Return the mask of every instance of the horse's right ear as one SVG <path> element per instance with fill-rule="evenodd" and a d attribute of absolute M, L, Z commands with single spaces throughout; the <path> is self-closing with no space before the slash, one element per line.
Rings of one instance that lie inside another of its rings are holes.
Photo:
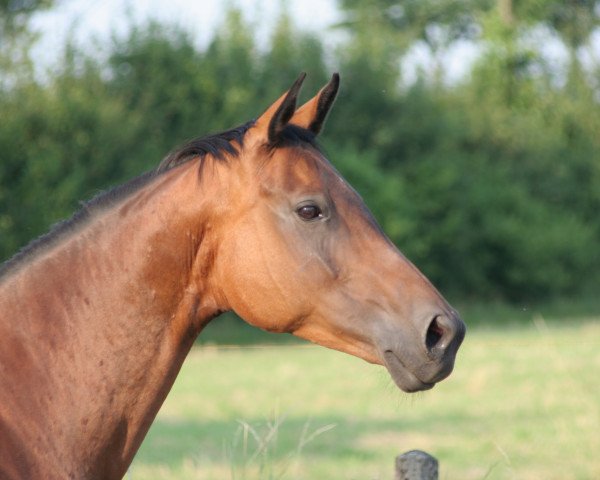
<path fill-rule="evenodd" d="M 293 116 L 296 109 L 296 103 L 299 92 L 307 73 L 301 73 L 290 89 L 268 108 L 257 120 L 255 125 L 258 130 L 264 133 L 269 143 L 273 143 L 277 140 L 280 133 L 285 127 Z"/>
<path fill-rule="evenodd" d="M 291 120 L 293 124 L 309 130 L 317 136 L 321 130 L 328 113 L 336 97 L 339 88 L 340 78 L 338 73 L 334 73 L 328 84 L 319 91 L 317 95 L 296 110 Z"/>

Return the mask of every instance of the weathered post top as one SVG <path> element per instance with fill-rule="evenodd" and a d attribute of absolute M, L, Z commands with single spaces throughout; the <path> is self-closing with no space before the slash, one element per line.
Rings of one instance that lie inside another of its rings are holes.
<path fill-rule="evenodd" d="M 432 456 L 425 452 L 418 450 L 412 450 L 396 457 L 396 465 L 395 480 L 438 480 L 438 461 Z"/>

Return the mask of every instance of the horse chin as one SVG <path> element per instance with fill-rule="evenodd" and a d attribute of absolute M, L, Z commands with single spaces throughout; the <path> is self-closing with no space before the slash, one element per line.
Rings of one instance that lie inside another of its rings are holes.
<path fill-rule="evenodd" d="M 431 383 L 424 382 L 406 368 L 399 358 L 390 350 L 385 351 L 383 356 L 385 365 L 396 385 L 404 392 L 409 393 L 428 390 L 435 386 L 435 382 Z"/>

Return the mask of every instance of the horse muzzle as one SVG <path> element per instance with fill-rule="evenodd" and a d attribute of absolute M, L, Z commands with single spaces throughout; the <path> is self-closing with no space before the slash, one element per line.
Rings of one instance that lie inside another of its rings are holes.
<path fill-rule="evenodd" d="M 417 338 L 402 337 L 394 339 L 394 336 L 386 335 L 386 340 L 381 343 L 380 352 L 384 363 L 397 386 L 405 392 L 413 392 L 431 389 L 438 382 L 444 379 L 452 372 L 457 352 L 464 338 L 466 331 L 466 326 L 457 314 L 453 312 L 434 315 Z"/>

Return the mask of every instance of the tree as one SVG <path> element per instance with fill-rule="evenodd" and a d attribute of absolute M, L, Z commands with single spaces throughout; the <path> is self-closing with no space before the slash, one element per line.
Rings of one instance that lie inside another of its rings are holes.
<path fill-rule="evenodd" d="M 443 75 L 443 59 L 449 48 L 458 40 L 472 40 L 477 38 L 479 30 L 478 19 L 480 12 L 490 9 L 491 0 L 410 0 L 406 1 L 390 0 L 340 0 L 340 6 L 346 13 L 346 21 L 340 24 L 355 34 L 360 42 L 373 37 L 374 33 L 394 47 L 399 60 L 417 44 L 425 45 L 435 62 L 435 70 L 432 76 L 435 82 L 439 83 Z"/>
<path fill-rule="evenodd" d="M 14 84 L 14 79 L 24 73 L 31 74 L 32 66 L 29 60 L 30 47 L 37 37 L 29 28 L 29 20 L 35 12 L 53 7 L 55 0 L 0 0 L 0 73 L 0 88 L 6 88 Z"/>

